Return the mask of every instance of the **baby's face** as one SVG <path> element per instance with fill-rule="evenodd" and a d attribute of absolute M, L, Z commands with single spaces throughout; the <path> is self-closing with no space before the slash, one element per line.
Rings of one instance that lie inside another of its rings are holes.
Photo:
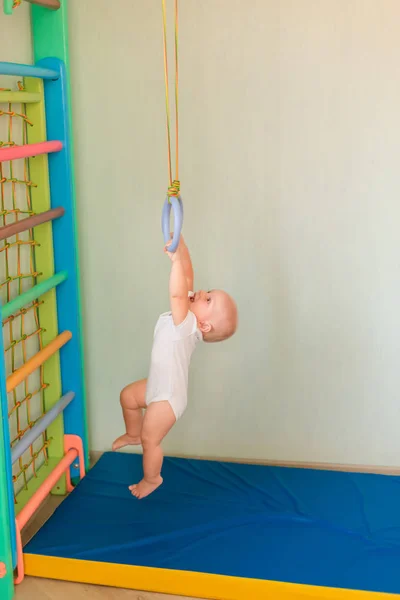
<path fill-rule="evenodd" d="M 212 330 L 217 330 L 227 322 L 233 322 L 235 329 L 237 318 L 237 311 L 236 306 L 232 298 L 225 292 L 221 290 L 213 290 L 207 291 L 199 290 L 190 300 L 191 304 L 190 308 L 197 318 L 200 328 L 204 333 L 208 333 Z"/>
<path fill-rule="evenodd" d="M 225 293 L 218 290 L 205 291 L 201 290 L 196 292 L 190 299 L 191 305 L 191 310 L 200 322 L 212 320 L 212 317 L 220 310 L 223 298 L 221 295 Z"/>

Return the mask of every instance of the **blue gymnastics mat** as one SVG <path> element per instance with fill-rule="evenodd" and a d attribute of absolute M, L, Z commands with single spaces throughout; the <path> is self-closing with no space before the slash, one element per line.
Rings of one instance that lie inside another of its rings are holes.
<path fill-rule="evenodd" d="M 106 453 L 23 551 L 30 554 L 216 574 L 347 589 L 400 593 L 400 481 L 398 477 L 180 459 L 165 459 L 163 471 L 164 483 L 154 494 L 140 501 L 131 496 L 127 486 L 140 480 L 142 475 L 141 456 L 119 453 Z"/>

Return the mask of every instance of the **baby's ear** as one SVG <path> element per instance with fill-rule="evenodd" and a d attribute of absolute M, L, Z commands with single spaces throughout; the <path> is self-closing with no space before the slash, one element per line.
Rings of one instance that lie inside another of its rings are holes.
<path fill-rule="evenodd" d="M 200 322 L 199 324 L 199 328 L 202 333 L 204 334 L 208 334 L 212 330 L 212 326 L 211 323 L 207 322 Z"/>

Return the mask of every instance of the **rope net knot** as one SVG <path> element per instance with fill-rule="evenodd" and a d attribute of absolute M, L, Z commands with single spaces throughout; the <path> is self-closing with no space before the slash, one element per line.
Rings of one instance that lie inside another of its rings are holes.
<path fill-rule="evenodd" d="M 174 180 L 169 188 L 167 193 L 168 197 L 175 197 L 179 196 L 180 190 L 180 181 L 178 180 Z"/>

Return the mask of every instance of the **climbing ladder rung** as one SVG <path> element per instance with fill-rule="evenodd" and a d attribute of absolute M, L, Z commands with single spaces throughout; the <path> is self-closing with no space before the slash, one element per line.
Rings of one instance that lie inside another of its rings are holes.
<path fill-rule="evenodd" d="M 7 378 L 6 386 L 7 392 L 11 392 L 23 381 L 68 342 L 72 337 L 72 333 L 69 331 L 65 331 L 60 334 L 52 341 Z"/>
<path fill-rule="evenodd" d="M 32 157 L 43 154 L 47 154 L 60 151 L 63 147 L 62 141 L 50 141 L 33 144 L 29 144 L 18 146 L 12 146 L 0 148 L 0 162 Z"/>
<path fill-rule="evenodd" d="M 29 3 L 34 4 L 41 6 L 50 10 L 58 10 L 60 7 L 60 1 L 58 0 L 24 0 Z"/>
<path fill-rule="evenodd" d="M 54 220 L 64 215 L 66 210 L 62 207 L 56 207 L 58 208 L 51 209 L 42 213 L 37 214 L 13 223 L 0 227 L 0 241 L 6 239 L 15 235 L 31 229 L 37 226 Z"/>
<path fill-rule="evenodd" d="M 57 466 L 46 479 L 40 487 L 24 507 L 19 513 L 16 519 L 20 530 L 24 527 L 37 509 L 56 484 L 62 475 L 74 461 L 75 459 L 79 457 L 79 451 L 76 449 L 70 449 L 60 461 Z"/>
<path fill-rule="evenodd" d="M 0 75 L 8 75 L 20 77 L 32 77 L 44 79 L 57 80 L 60 76 L 59 72 L 54 70 L 36 66 L 16 63 L 4 62 L 0 62 Z"/>
<path fill-rule="evenodd" d="M 1 309 L 1 318 L 3 321 L 15 313 L 22 308 L 49 291 L 54 288 L 67 279 L 68 275 L 67 271 L 62 271 L 43 281 L 29 289 L 6 304 Z"/>
<path fill-rule="evenodd" d="M 44 415 L 36 423 L 29 431 L 25 433 L 21 440 L 16 445 L 12 450 L 11 459 L 13 465 L 35 441 L 45 431 L 73 400 L 75 396 L 74 392 L 69 392 L 61 397 L 59 401 Z"/>

